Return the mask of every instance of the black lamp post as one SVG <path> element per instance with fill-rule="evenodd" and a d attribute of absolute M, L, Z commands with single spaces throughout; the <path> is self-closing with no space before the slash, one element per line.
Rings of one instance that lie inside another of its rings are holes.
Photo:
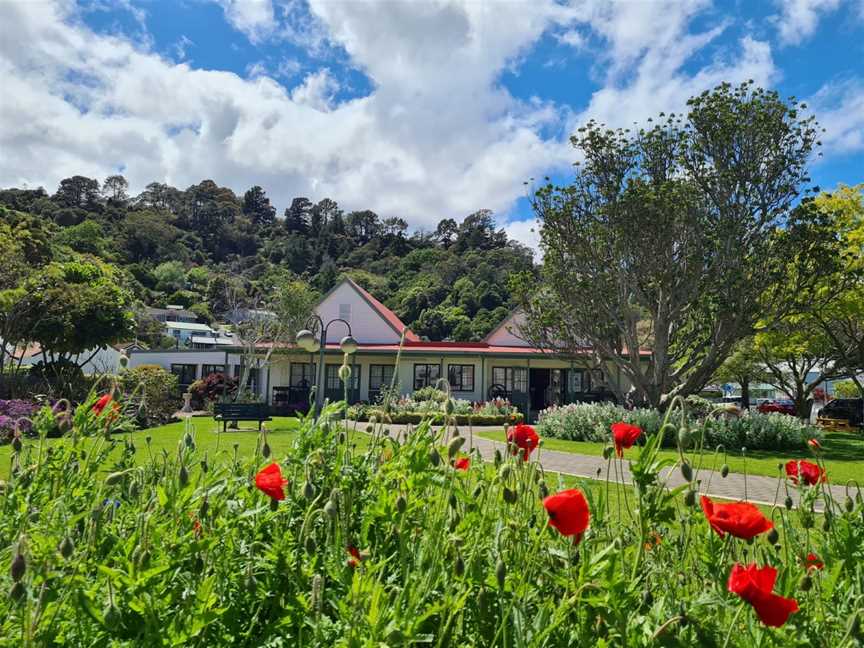
<path fill-rule="evenodd" d="M 334 318 L 325 324 L 321 317 L 315 314 L 307 322 L 307 328 L 299 332 L 296 337 L 296 341 L 299 347 L 311 354 L 319 352 L 319 359 L 316 373 L 315 398 L 315 417 L 319 417 L 324 398 L 324 359 L 328 330 L 331 325 L 337 322 L 341 322 L 346 326 L 348 334 L 340 340 L 340 348 L 342 352 L 349 355 L 355 353 L 358 348 L 358 343 L 352 336 L 350 323 L 340 318 Z M 313 330 L 317 323 L 317 330 L 321 332 L 321 339 L 317 338 Z"/>

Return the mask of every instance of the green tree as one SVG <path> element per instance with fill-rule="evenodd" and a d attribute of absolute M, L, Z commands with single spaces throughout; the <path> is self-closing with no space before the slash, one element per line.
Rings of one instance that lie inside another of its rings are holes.
<path fill-rule="evenodd" d="M 90 359 L 80 354 L 93 352 L 110 344 L 130 339 L 134 332 L 134 319 L 131 312 L 131 297 L 121 286 L 120 276 L 114 268 L 106 264 L 86 261 L 52 262 L 24 282 L 24 304 L 27 320 L 28 339 L 39 344 L 47 362 L 71 361 L 76 355 L 79 368 Z"/>
<path fill-rule="evenodd" d="M 242 211 L 256 227 L 269 226 L 274 223 L 276 212 L 265 192 L 261 187 L 256 185 L 249 189 L 244 195 Z"/>
<path fill-rule="evenodd" d="M 750 382 L 762 382 L 766 380 L 767 374 L 761 358 L 756 349 L 753 338 L 745 338 L 738 343 L 732 352 L 714 374 L 713 380 L 724 383 L 738 383 L 741 387 L 741 406 L 746 409 L 750 406 Z"/>
<path fill-rule="evenodd" d="M 100 185 L 98 180 L 78 175 L 61 180 L 57 191 L 53 197 L 53 200 L 63 207 L 78 207 L 84 209 L 91 209 L 97 204 L 100 193 Z"/>
<path fill-rule="evenodd" d="M 809 179 L 805 166 L 816 143 L 817 131 L 813 118 L 802 116 L 802 105 L 746 83 L 736 88 L 725 84 L 690 100 L 687 116 L 662 115 L 660 124 L 632 133 L 589 122 L 570 139 L 584 158 L 571 185 L 558 187 L 550 183 L 537 190 L 533 200 L 545 252 L 542 290 L 529 275 L 513 281 L 530 318 L 525 333 L 537 344 L 572 350 L 589 343 L 599 357 L 613 365 L 634 387 L 637 400 L 659 407 L 675 395 L 699 392 L 740 340 L 752 334 L 759 320 L 771 322 L 805 304 L 831 260 L 824 257 L 810 211 L 792 209 Z M 786 272 L 790 262 L 800 268 L 796 273 Z"/>

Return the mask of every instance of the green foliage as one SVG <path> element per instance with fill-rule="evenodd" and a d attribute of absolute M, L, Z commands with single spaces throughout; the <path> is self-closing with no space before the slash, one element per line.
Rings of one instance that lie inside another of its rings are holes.
<path fill-rule="evenodd" d="M 811 507 L 825 496 L 819 487 L 805 491 L 803 511 L 776 510 L 771 516 L 778 533 L 776 542 L 718 539 L 698 507 L 687 507 L 680 493 L 663 490 L 660 471 L 671 464 L 658 456 L 658 436 L 652 437 L 632 465 L 639 491 L 579 482 L 591 512 L 590 527 L 576 544 L 548 525 L 541 497 L 566 487 L 561 478 L 540 472 L 538 464 L 507 455 L 498 466 L 484 465 L 474 453 L 469 470 L 456 472 L 441 456 L 444 439 L 426 424 L 402 441 L 386 438 L 380 425 L 368 436 L 346 434 L 335 421 L 338 405 L 326 410 L 320 422 L 304 419 L 286 454 L 265 459 L 263 435 L 254 456 L 243 459 L 229 449 L 209 456 L 199 450 L 192 422 L 174 452 L 151 452 L 143 465 L 134 465 L 132 446 L 146 441 L 104 438 L 105 417 L 93 414 L 90 401 L 74 413 L 76 442 L 57 443 L 46 453 L 41 443 L 27 444 L 16 458 L 21 469 L 4 484 L 0 508 L 0 558 L 16 568 L 0 571 L 0 589 L 17 594 L 0 598 L 0 635 L 19 645 L 43 645 L 62 640 L 66 645 L 301 646 L 563 646 L 727 646 L 852 645 L 862 635 L 857 619 L 864 590 L 861 571 L 850 567 L 864 561 L 864 521 L 860 496 L 845 509 L 832 502 L 830 524 L 813 525 Z M 733 563 L 753 561 L 779 569 L 775 592 L 796 598 L 800 608 L 782 628 L 766 629 L 751 608 L 728 591 L 727 580 Z M 255 473 L 275 459 L 286 482 L 284 500 L 272 502 L 252 485 Z M 812 550 L 825 566 L 810 572 L 803 559 Z M 813 581 L 812 589 L 796 585 L 805 576 Z"/>
<path fill-rule="evenodd" d="M 179 410 L 181 403 L 177 376 L 156 365 L 141 365 L 122 372 L 117 384 L 122 392 L 122 401 L 137 405 L 136 420 L 143 427 L 152 427 L 170 421 L 174 413 Z"/>

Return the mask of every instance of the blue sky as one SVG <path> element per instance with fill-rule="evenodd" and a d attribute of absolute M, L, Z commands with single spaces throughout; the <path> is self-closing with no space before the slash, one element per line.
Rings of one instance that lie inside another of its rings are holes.
<path fill-rule="evenodd" d="M 864 0 L 794 0 L 725 2 L 705 0 L 605 1 L 342 2 L 315 0 L 218 0 L 29 2 L 0 2 L 0 60 L 13 99 L 0 109 L 0 147 L 11 154 L 0 161 L 0 185 L 55 187 L 60 178 L 76 173 L 102 177 L 121 169 L 137 191 L 153 179 L 184 187 L 208 177 L 241 192 L 253 184 L 263 185 L 281 211 L 293 196 L 332 197 L 348 209 L 371 208 L 386 216 L 401 215 L 415 227 L 430 228 L 443 217 L 461 218 L 476 209 L 491 208 L 513 235 L 532 244 L 532 218 L 523 183 L 548 174 L 564 180 L 575 157 L 566 136 L 588 118 L 626 126 L 662 111 L 681 110 L 687 97 L 723 81 L 749 80 L 807 100 L 826 129 L 822 158 L 812 165 L 813 182 L 823 187 L 864 182 Z"/>

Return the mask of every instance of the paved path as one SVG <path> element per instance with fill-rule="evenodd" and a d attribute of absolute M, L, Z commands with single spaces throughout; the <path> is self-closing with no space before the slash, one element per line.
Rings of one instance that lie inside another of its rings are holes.
<path fill-rule="evenodd" d="M 778 495 L 778 478 L 757 475 L 745 475 L 738 473 L 730 473 L 724 479 L 719 472 L 703 469 L 695 476 L 700 482 L 700 493 L 731 500 L 741 500 L 746 499 L 751 502 L 772 506 L 776 501 L 781 506 L 785 500 L 786 490 L 781 482 Z M 539 460 L 546 471 L 555 472 L 586 478 L 605 480 L 607 462 L 602 457 L 549 450 L 541 448 L 531 459 Z M 491 460 L 497 447 L 502 453 L 506 451 L 503 432 L 500 427 L 474 427 L 473 443 L 484 459 Z M 675 467 L 664 470 L 661 477 L 669 488 L 683 485 L 685 481 L 679 470 Z M 841 486 L 834 485 L 829 488 L 836 501 L 842 503 L 845 497 L 845 489 Z M 629 463 L 625 460 L 623 464 L 623 475 L 619 472 L 618 480 L 630 484 L 632 480 L 629 470 Z M 501 433 L 501 442 L 477 436 L 479 432 Z M 390 424 L 391 433 L 398 436 L 403 434 L 407 426 Z M 797 505 L 798 499 L 797 488 L 789 485 L 789 494 Z M 616 480 L 614 466 L 610 472 L 610 480 Z M 817 509 L 822 510 L 821 499 L 817 504 Z M 462 428 L 463 436 L 468 434 L 467 428 Z M 462 451 L 468 450 L 467 442 Z"/>

